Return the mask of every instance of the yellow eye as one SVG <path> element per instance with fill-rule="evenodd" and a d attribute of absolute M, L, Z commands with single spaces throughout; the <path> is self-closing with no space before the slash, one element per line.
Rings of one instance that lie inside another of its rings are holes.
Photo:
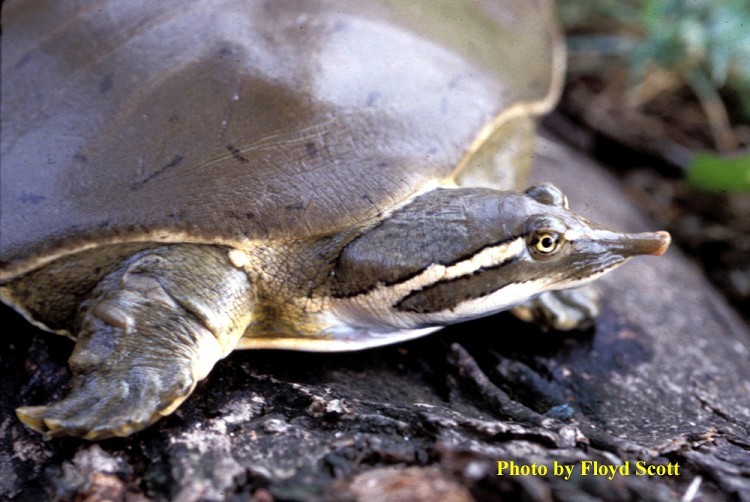
<path fill-rule="evenodd" d="M 539 232 L 534 235 L 531 241 L 531 245 L 533 250 L 539 253 L 546 255 L 552 254 L 558 250 L 560 246 L 560 239 L 558 234 L 547 232 Z"/>

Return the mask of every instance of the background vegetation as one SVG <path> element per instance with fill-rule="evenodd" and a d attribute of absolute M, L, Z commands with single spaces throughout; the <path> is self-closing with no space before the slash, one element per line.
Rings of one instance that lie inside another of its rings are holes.
<path fill-rule="evenodd" d="M 577 131 L 567 138 L 618 170 L 635 199 L 659 226 L 666 226 L 678 244 L 700 261 L 709 277 L 722 289 L 750 323 L 750 2 L 746 0 L 558 0 L 558 6 L 566 31 L 569 50 L 568 81 L 557 119 L 565 122 L 566 127 L 551 127 L 559 131 Z"/>
<path fill-rule="evenodd" d="M 569 44 L 574 58 L 585 53 L 600 58 L 601 64 L 587 67 L 587 71 L 611 72 L 614 65 L 627 69 L 627 105 L 643 107 L 665 93 L 676 93 L 687 89 L 700 106 L 710 141 L 696 146 L 705 151 L 701 155 L 689 156 L 680 163 L 688 180 L 699 188 L 716 191 L 750 190 L 750 155 L 747 151 L 750 138 L 750 2 L 745 0 L 559 0 L 560 13 L 569 34 Z M 579 72 L 583 69 L 574 65 L 572 69 Z"/>

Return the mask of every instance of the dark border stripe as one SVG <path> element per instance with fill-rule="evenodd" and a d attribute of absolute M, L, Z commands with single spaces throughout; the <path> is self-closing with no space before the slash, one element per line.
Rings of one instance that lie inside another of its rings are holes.
<path fill-rule="evenodd" d="M 421 289 L 411 292 L 393 306 L 397 311 L 427 314 L 449 310 L 463 302 L 484 297 L 509 285 L 511 281 L 501 282 L 492 281 L 486 286 L 478 289 L 473 285 L 475 293 L 461 294 L 456 285 L 462 283 L 473 283 L 480 280 L 487 281 L 487 274 L 493 275 L 508 265 L 516 263 L 520 258 L 512 257 L 492 267 L 483 267 L 469 274 L 439 281 Z M 451 302 L 438 302 L 429 308 L 409 305 L 411 303 L 420 304 L 421 300 L 436 301 L 444 290 L 450 294 L 444 294 L 444 298 L 450 298 Z"/>

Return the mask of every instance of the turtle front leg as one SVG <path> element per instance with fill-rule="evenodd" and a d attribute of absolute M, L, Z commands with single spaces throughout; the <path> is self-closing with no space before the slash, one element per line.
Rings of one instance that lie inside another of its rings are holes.
<path fill-rule="evenodd" d="M 29 427 L 43 433 L 45 437 L 78 436 L 93 440 L 130 435 L 171 413 L 189 396 L 198 381 L 205 378 L 216 362 L 233 350 L 249 324 L 251 312 L 251 287 L 246 273 L 233 266 L 227 256 L 227 250 L 210 246 L 173 245 L 139 252 L 131 257 L 101 281 L 82 305 L 79 313 L 77 343 L 69 361 L 73 373 L 72 390 L 64 399 L 51 405 L 21 407 L 16 410 L 18 416 Z"/>
<path fill-rule="evenodd" d="M 587 285 L 582 287 L 546 292 L 533 299 L 514 307 L 511 311 L 515 316 L 524 321 L 534 323 L 544 328 L 550 328 L 560 331 L 568 331 L 576 329 L 585 329 L 591 326 L 601 310 L 598 292 L 593 285 Z"/>

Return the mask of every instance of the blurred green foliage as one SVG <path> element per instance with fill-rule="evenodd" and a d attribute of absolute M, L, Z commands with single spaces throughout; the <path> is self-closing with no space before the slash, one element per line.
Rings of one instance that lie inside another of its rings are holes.
<path fill-rule="evenodd" d="M 750 0 L 557 0 L 564 25 L 570 29 L 586 29 L 610 34 L 616 32 L 624 37 L 635 37 L 637 42 L 629 58 L 636 78 L 644 73 L 651 63 L 686 76 L 696 72 L 702 73 L 718 88 L 727 86 L 740 100 L 745 117 L 750 119 Z"/>
<path fill-rule="evenodd" d="M 714 127 L 717 122 L 716 109 L 736 123 L 750 121 L 750 0 L 558 0 L 560 15 L 568 32 L 571 47 L 584 46 L 588 51 L 601 46 L 601 54 L 620 56 L 630 69 L 630 77 L 634 83 L 640 82 L 654 65 L 679 76 L 693 91 L 701 103 Z M 688 180 L 695 186 L 708 190 L 748 189 L 749 158 L 747 154 L 727 159 L 717 155 L 695 155 L 687 168 Z"/>
<path fill-rule="evenodd" d="M 643 68 L 651 61 L 689 77 L 691 73 L 698 72 L 708 77 L 716 87 L 728 86 L 740 98 L 745 115 L 750 118 L 750 1 L 744 0 L 644 0 L 643 5 L 644 39 L 633 55 L 636 68 Z"/>
<path fill-rule="evenodd" d="M 750 191 L 750 155 L 742 155 L 730 158 L 725 157 L 709 152 L 702 152 L 694 155 L 687 171 L 687 180 L 689 184 L 704 191 L 719 192 L 733 192 Z"/>

